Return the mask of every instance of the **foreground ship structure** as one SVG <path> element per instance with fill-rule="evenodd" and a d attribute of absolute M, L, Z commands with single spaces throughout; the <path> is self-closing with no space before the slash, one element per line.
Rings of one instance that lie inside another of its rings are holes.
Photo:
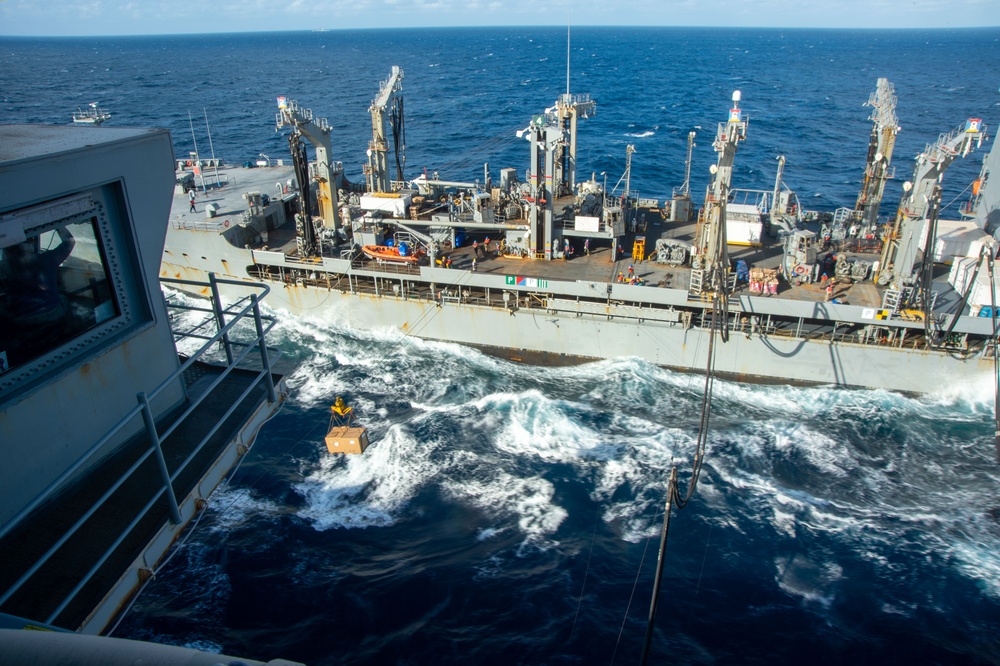
<path fill-rule="evenodd" d="M 804 212 L 778 172 L 773 192 L 740 189 L 730 182 L 738 146 L 749 137 L 750 124 L 737 96 L 713 139 L 718 158 L 700 213 L 693 215 L 687 183 L 663 204 L 630 191 L 628 168 L 613 193 L 595 176 L 578 180 L 577 124 L 597 110 L 590 96 L 566 93 L 516 134 L 528 142 L 526 182 L 520 182 L 515 168 L 502 168 L 496 181 L 487 164 L 477 182 L 448 180 L 433 171 L 406 182 L 402 141 L 390 132 L 402 127 L 401 70 L 394 69 L 371 107 L 373 132 L 364 185 L 347 182 L 341 164 L 330 159 L 329 125 L 292 101 L 279 100 L 278 127 L 291 128 L 292 163 L 238 171 L 239 189 L 220 181 L 195 183 L 185 163 L 178 163 L 177 190 L 160 276 L 201 281 L 211 272 L 232 280 L 274 284 L 272 304 L 297 314 L 327 313 L 358 327 L 394 327 L 408 335 L 467 344 L 508 358 L 544 363 L 631 356 L 674 369 L 705 371 L 714 329 L 712 314 L 722 296 L 722 343 L 714 352 L 715 373 L 740 380 L 884 388 L 905 391 L 931 390 L 931 376 L 958 384 L 990 379 L 994 373 L 995 320 L 988 293 L 982 285 L 995 254 L 989 225 L 1000 181 L 983 176 L 966 221 L 939 220 L 937 203 L 918 209 L 905 197 L 885 242 L 878 235 L 878 215 L 897 130 L 893 89 L 884 79 L 868 103 L 874 107 L 871 146 L 857 205 L 826 218 Z M 973 118 L 955 132 L 944 135 L 918 160 L 913 191 L 932 203 L 947 162 L 980 146 L 986 127 Z M 938 251 L 942 239 L 926 232 L 929 227 L 966 238 L 963 248 Z M 190 213 L 184 191 L 198 187 L 205 210 Z M 314 144 L 319 162 L 307 163 L 302 138 Z M 947 280 L 941 277 L 942 262 L 960 266 Z M 241 288 L 227 285 L 230 297 L 243 296 Z M 693 138 L 688 138 L 688 170 Z"/>
<path fill-rule="evenodd" d="M 222 657 L 191 650 L 100 637 L 158 567 L 165 553 L 233 465 L 248 451 L 260 426 L 277 410 L 286 393 L 283 379 L 270 371 L 276 352 L 264 340 L 273 322 L 259 313 L 258 301 L 269 289 L 261 284 L 242 301 L 175 314 L 184 306 L 167 306 L 158 276 L 174 178 L 170 135 L 164 130 L 0 125 L 0 437 L 4 450 L 0 490 L 0 663 L 122 664 L 127 663 L 218 663 Z M 211 291 L 219 284 L 213 280 L 189 287 Z"/>

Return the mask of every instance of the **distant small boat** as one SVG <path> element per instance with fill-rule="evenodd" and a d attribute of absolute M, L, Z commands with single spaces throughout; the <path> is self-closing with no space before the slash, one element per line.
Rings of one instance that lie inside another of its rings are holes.
<path fill-rule="evenodd" d="M 412 250 L 407 244 L 400 244 L 399 246 L 391 245 L 366 245 L 362 247 L 362 251 L 366 256 L 379 261 L 383 261 L 407 263 L 417 263 L 424 255 L 423 250 Z"/>
<path fill-rule="evenodd" d="M 72 116 L 74 124 L 98 126 L 111 118 L 111 114 L 105 110 L 99 107 L 97 101 L 89 104 L 89 108 L 85 109 L 79 108 Z"/>

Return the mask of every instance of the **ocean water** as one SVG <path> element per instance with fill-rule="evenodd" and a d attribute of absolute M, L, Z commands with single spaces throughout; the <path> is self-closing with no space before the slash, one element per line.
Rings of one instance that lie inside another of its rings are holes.
<path fill-rule="evenodd" d="M 641 651 L 669 468 L 676 463 L 686 485 L 697 434 L 703 380 L 626 358 L 558 369 L 513 365 L 459 346 L 421 341 L 388 330 L 358 331 L 334 309 L 307 317 L 282 317 L 273 342 L 282 347 L 293 398 L 260 434 L 253 449 L 114 630 L 114 635 L 186 645 L 264 660 L 279 657 L 315 664 L 548 664 L 635 663 Z M 993 386 L 950 386 L 946 378 L 928 377 L 929 394 L 916 397 L 879 391 L 717 384 L 705 466 L 695 499 L 672 523 L 651 663 L 1000 663 L 1000 467 L 992 440 Z M 7 122 L 67 123 L 74 108 L 98 100 L 115 115 L 109 124 L 170 127 L 178 158 L 197 146 L 207 156 L 206 114 L 216 155 L 231 161 L 286 157 L 287 143 L 274 129 L 275 96 L 286 95 L 331 121 L 335 158 L 359 181 L 370 129 L 367 108 L 393 64 L 404 68 L 408 178 L 428 169 L 452 180 L 480 179 L 484 166 L 526 168 L 529 145 L 513 135 L 566 90 L 566 30 L 494 28 L 89 39 L 0 39 L 0 104 Z M 777 154 L 787 155 L 786 181 L 809 209 L 854 205 L 871 130 L 865 102 L 880 76 L 895 83 L 901 127 L 884 211 L 892 210 L 917 152 L 971 116 L 1000 126 L 1000 30 L 879 31 L 587 28 L 573 30 L 571 91 L 593 95 L 599 111 L 580 128 L 580 171 L 616 183 L 633 144 L 633 190 L 663 200 L 683 179 L 687 132 L 699 130 L 691 180 L 696 201 L 707 183 L 715 125 L 725 119 L 733 89 L 741 90 L 750 130 L 737 155 L 733 186 L 771 189 Z M 342 394 L 370 430 L 373 444 L 363 457 L 330 458 L 323 444 L 330 403 Z M 959 205 L 988 146 L 946 172 L 944 202 Z"/>

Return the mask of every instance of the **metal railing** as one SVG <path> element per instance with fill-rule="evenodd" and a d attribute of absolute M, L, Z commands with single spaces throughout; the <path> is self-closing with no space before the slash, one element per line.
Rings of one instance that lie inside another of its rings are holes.
<path fill-rule="evenodd" d="M 0 529 L 0 540 L 7 536 L 38 508 L 62 490 L 63 485 L 78 471 L 104 451 L 104 447 L 140 417 L 150 446 L 115 482 L 17 581 L 0 596 L 0 606 L 9 601 L 151 456 L 155 456 L 163 485 L 138 512 L 135 517 L 48 617 L 45 622 L 51 625 L 94 576 L 152 508 L 166 495 L 171 523 L 181 523 L 180 509 L 172 485 L 217 432 L 222 425 L 260 384 L 264 386 L 269 404 L 277 399 L 271 371 L 271 360 L 280 357 L 280 351 L 266 346 L 266 335 L 276 324 L 274 317 L 262 316 L 258 301 L 271 290 L 264 284 L 216 279 L 211 273 L 209 283 L 167 278 L 162 278 L 160 282 L 210 287 L 212 291 L 211 308 L 174 304 L 167 306 L 175 309 L 210 313 L 219 330 L 213 335 L 197 333 L 202 327 L 201 323 L 190 332 L 179 334 L 175 331 L 175 339 L 187 337 L 205 340 L 203 345 L 149 393 L 138 392 L 136 405 L 91 447 Z M 259 354 L 261 368 L 225 413 L 215 417 L 215 424 L 171 475 L 168 471 L 161 445 L 230 374 L 253 353 Z M 220 343 L 226 351 L 227 362 L 223 371 L 160 433 L 149 402 L 183 379 L 184 374 Z M 220 301 L 217 286 L 220 282 L 261 290 L 224 309 Z M 255 336 L 249 340 L 233 341 L 233 330 L 239 326 L 241 334 L 246 334 L 244 320 L 252 315 Z M 242 352 L 234 356 L 233 347 L 242 347 Z"/>

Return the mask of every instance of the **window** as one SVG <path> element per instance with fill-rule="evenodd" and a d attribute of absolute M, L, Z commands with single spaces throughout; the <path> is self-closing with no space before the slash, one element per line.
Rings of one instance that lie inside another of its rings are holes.
<path fill-rule="evenodd" d="M 3 249 L 0 261 L 0 372 L 24 365 L 96 326 L 117 316 L 120 312 L 109 284 L 108 272 L 96 225 L 96 217 L 27 236 L 25 240 Z"/>
<path fill-rule="evenodd" d="M 142 298 L 129 221 L 119 183 L 112 183 L 76 194 L 0 215 L 0 397 L 47 375 L 49 369 L 64 366 L 66 362 L 92 354 L 119 334 L 148 319 L 149 314 Z"/>

